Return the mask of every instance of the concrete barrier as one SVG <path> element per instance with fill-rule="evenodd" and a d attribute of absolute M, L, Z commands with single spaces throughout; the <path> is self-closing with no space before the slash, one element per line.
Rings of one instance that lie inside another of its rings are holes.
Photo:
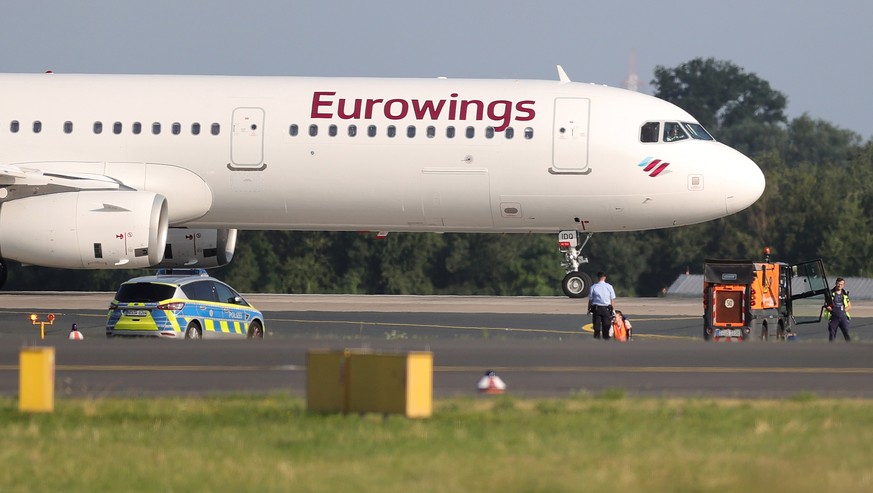
<path fill-rule="evenodd" d="M 412 418 L 423 418 L 432 416 L 433 386 L 433 354 L 429 352 L 410 352 L 402 354 L 377 353 L 361 350 L 329 351 L 310 350 L 307 354 L 307 409 L 316 412 L 343 412 L 399 414 Z"/>

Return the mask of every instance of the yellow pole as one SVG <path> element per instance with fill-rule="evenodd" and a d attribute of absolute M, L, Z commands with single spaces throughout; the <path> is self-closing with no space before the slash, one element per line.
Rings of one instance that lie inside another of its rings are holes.
<path fill-rule="evenodd" d="M 52 412 L 54 405 L 55 347 L 23 347 L 20 353 L 19 408 L 20 412 Z"/>

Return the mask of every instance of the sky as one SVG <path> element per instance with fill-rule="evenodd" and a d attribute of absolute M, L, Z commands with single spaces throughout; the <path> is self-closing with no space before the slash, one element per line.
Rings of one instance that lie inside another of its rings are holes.
<path fill-rule="evenodd" d="M 645 93 L 654 91 L 650 84 L 656 66 L 671 68 L 698 57 L 728 61 L 766 81 L 788 97 L 787 115 L 792 119 L 805 114 L 859 134 L 865 141 L 873 137 L 873 1 L 845 0 L 791 2 L 768 0 L 695 1 L 587 0 L 366 0 L 142 0 L 0 1 L 0 72 L 40 72 L 258 75 L 557 79 L 556 65 L 560 63 L 573 80 L 620 86 L 628 76 L 632 56 Z"/>

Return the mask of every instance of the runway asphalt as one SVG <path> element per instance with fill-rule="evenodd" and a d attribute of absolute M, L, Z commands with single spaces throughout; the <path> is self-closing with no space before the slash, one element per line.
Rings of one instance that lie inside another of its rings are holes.
<path fill-rule="evenodd" d="M 306 351 L 313 349 L 365 349 L 388 352 L 433 351 L 435 396 L 476 395 L 475 383 L 485 370 L 494 369 L 508 383 L 508 392 L 522 396 L 562 396 L 618 389 L 634 396 L 786 397 L 800 394 L 871 398 L 873 394 L 873 345 L 866 342 L 873 318 L 873 307 L 861 303 L 854 306 L 853 343 L 827 343 L 824 323 L 797 326 L 798 342 L 732 343 L 705 343 L 700 336 L 702 307 L 699 299 L 621 298 L 617 306 L 633 318 L 636 336 L 632 343 L 595 341 L 583 327 L 588 321 L 584 301 L 555 297 L 502 297 L 251 295 L 246 297 L 266 314 L 268 336 L 262 341 L 218 341 L 106 340 L 102 330 L 111 293 L 11 293 L 0 295 L 0 395 L 17 395 L 19 348 L 32 345 L 53 345 L 56 349 L 57 392 L 78 396 L 287 392 L 305 396 Z M 46 327 L 46 340 L 39 340 L 39 329 L 26 317 L 36 311 L 43 321 L 49 311 L 57 316 L 54 324 Z M 75 321 L 87 338 L 83 341 L 66 341 L 69 325 Z"/>

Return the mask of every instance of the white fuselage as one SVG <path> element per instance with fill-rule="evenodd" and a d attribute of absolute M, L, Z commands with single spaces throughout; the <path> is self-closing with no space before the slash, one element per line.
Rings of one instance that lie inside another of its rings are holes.
<path fill-rule="evenodd" d="M 91 173 L 115 178 L 132 187 L 167 195 L 171 226 L 253 229 L 406 231 L 555 232 L 562 229 L 597 231 L 641 230 L 691 224 L 725 216 L 751 205 L 763 192 L 764 178 L 757 166 L 742 155 L 714 141 L 640 143 L 640 126 L 647 121 L 696 121 L 679 107 L 638 93 L 596 85 L 541 81 L 495 80 L 57 75 L 0 75 L 0 163 L 49 171 Z M 148 184 L 148 176 L 161 174 L 170 166 L 191 171 L 186 179 L 167 178 L 178 187 Z M 653 178 L 638 166 L 647 156 L 671 163 L 666 171 Z M 198 203 L 189 204 L 184 189 L 191 188 Z M 10 132 L 11 121 L 20 122 L 18 132 Z M 192 135 L 192 124 L 200 124 L 199 135 Z M 407 137 L 408 126 L 415 126 L 415 137 Z M 455 127 L 455 137 L 447 137 L 447 127 Z M 356 135 L 350 137 L 348 125 L 356 125 Z M 142 126 L 140 134 L 132 133 L 136 122 Z M 331 125 L 337 125 L 337 136 L 329 135 Z M 213 124 L 218 124 L 218 136 L 211 133 Z M 386 135 L 393 124 L 396 136 Z M 487 137 L 487 127 L 498 130 Z M 309 135 L 314 124 L 318 135 Z"/>

